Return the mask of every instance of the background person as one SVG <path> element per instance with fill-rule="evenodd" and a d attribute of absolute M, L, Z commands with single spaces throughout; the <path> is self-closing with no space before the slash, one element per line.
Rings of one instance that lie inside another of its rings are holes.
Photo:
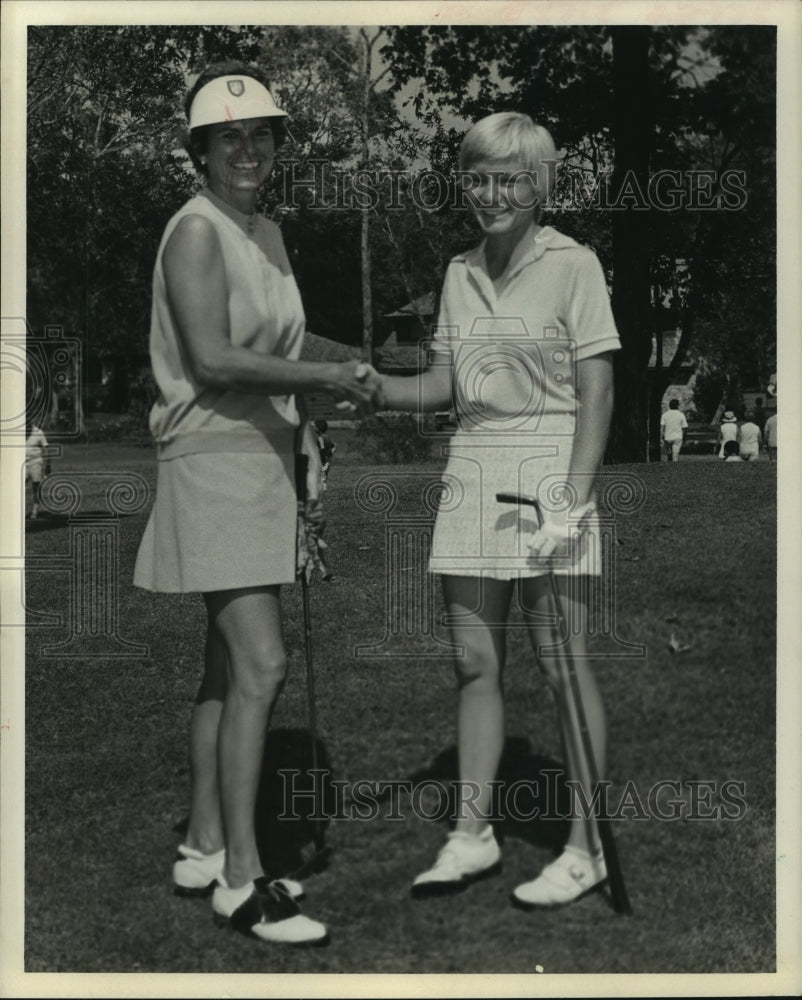
<path fill-rule="evenodd" d="M 764 437 L 765 439 L 765 447 L 768 454 L 769 460 L 775 462 L 777 458 L 777 413 L 775 412 L 766 420 Z"/>
<path fill-rule="evenodd" d="M 758 461 L 762 438 L 760 429 L 754 420 L 754 414 L 750 411 L 745 415 L 744 422 L 740 425 L 739 432 L 739 452 L 742 458 L 746 461 Z"/>
<path fill-rule="evenodd" d="M 679 403 L 678 399 L 672 399 L 669 404 L 669 409 L 662 414 L 660 422 L 660 434 L 667 460 L 677 462 L 688 426 L 685 416 L 679 409 Z"/>
<path fill-rule="evenodd" d="M 42 429 L 30 421 L 26 421 L 26 442 L 25 475 L 26 487 L 29 480 L 31 482 L 32 490 L 32 503 L 30 516 L 32 520 L 38 518 L 39 510 L 41 484 L 50 471 L 49 462 L 46 458 L 46 450 L 48 446 L 48 442 Z"/>
<path fill-rule="evenodd" d="M 332 459 L 337 447 L 328 433 L 328 424 L 326 420 L 322 419 L 315 420 L 315 427 L 316 439 L 319 452 L 321 467 L 321 488 L 323 491 L 327 490 L 327 481 Z"/>
<path fill-rule="evenodd" d="M 207 183 L 167 223 L 155 263 L 150 341 L 151 362 L 160 394 L 149 421 L 157 445 L 158 471 L 156 498 L 138 553 L 134 584 L 153 591 L 203 594 L 208 618 L 204 673 L 192 717 L 190 737 L 191 795 L 188 829 L 172 874 L 178 894 L 209 894 L 216 919 L 263 940 L 282 943 L 321 942 L 327 928 L 299 913 L 300 886 L 287 880 L 269 881 L 264 875 L 255 837 L 254 812 L 267 725 L 285 676 L 286 662 L 281 623 L 280 587 L 296 579 L 296 499 L 293 452 L 302 447 L 310 457 L 310 495 L 315 495 L 319 466 L 313 434 L 303 427 L 295 394 L 314 389 L 355 404 L 369 404 L 379 379 L 368 365 L 299 362 L 305 317 L 278 226 L 256 212 L 257 192 L 268 176 L 285 133 L 283 118 L 260 71 L 238 62 L 213 65 L 199 76 L 184 102 L 189 124 L 189 153 Z"/>
<path fill-rule="evenodd" d="M 548 476 L 568 485 L 589 534 L 598 531 L 593 482 L 604 453 L 612 407 L 612 352 L 620 347 L 601 265 L 593 252 L 540 221 L 556 153 L 550 134 L 525 114 L 498 113 L 477 122 L 463 139 L 458 167 L 471 173 L 474 216 L 484 238 L 479 246 L 452 259 L 445 278 L 434 350 L 439 362 L 415 378 L 382 376 L 380 408 L 446 410 L 455 405 L 459 417 L 443 482 L 453 484 L 460 503 L 440 505 L 434 532 L 430 570 L 441 573 L 447 612 L 459 622 L 451 627 L 452 639 L 466 650 L 457 660 L 457 738 L 461 795 L 470 796 L 470 807 L 460 798 L 456 825 L 432 867 L 414 878 L 412 895 L 423 896 L 456 890 L 499 867 L 501 853 L 489 822 L 493 786 L 504 742 L 503 674 L 506 624 L 516 580 L 533 649 L 555 694 L 565 747 L 567 775 L 579 781 L 589 796 L 589 780 L 581 765 L 581 742 L 569 692 L 555 656 L 538 652 L 556 642 L 548 617 L 552 613 L 548 570 L 554 566 L 573 637 L 579 681 L 598 767 L 603 772 L 607 729 L 602 703 L 587 656 L 587 597 L 593 576 L 601 571 L 585 549 L 570 544 L 566 514 L 550 514 L 541 532 L 532 514 L 497 503 L 498 490 L 535 495 Z M 571 902 L 605 880 L 606 871 L 594 822 L 575 816 L 562 854 L 533 880 L 516 888 L 513 899 L 522 906 L 553 906 Z M 510 317 L 520 317 L 514 353 L 499 332 Z M 542 350 L 545 329 L 559 337 Z M 531 385 L 542 387 L 543 396 L 532 401 Z M 475 341 L 484 321 L 488 339 Z"/>
<path fill-rule="evenodd" d="M 768 412 L 764 406 L 762 397 L 756 397 L 752 410 L 753 416 L 753 421 L 759 428 L 763 435 L 766 420 L 768 417 Z"/>
<path fill-rule="evenodd" d="M 725 446 L 728 441 L 738 441 L 738 426 L 737 419 L 733 411 L 728 410 L 723 415 L 719 431 L 719 458 L 725 458 Z"/>
<path fill-rule="evenodd" d="M 743 462 L 744 460 L 740 455 L 738 442 L 734 441 L 727 441 L 724 446 L 723 460 L 726 462 Z"/>

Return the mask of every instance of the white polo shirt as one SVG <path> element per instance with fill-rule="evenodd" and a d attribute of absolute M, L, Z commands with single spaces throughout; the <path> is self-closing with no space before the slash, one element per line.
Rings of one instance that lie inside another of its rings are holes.
<path fill-rule="evenodd" d="M 453 258 L 446 273 L 434 341 L 436 346 L 449 347 L 454 367 L 454 402 L 464 430 L 573 435 L 576 410 L 575 364 L 589 357 L 620 348 L 603 271 L 594 252 L 547 225 L 536 234 L 530 249 L 519 261 L 497 292 L 488 273 L 484 244 Z"/>
<path fill-rule="evenodd" d="M 683 413 L 678 409 L 668 409 L 662 414 L 660 424 L 663 431 L 663 439 L 668 442 L 682 440 L 683 436 L 683 430 L 688 428 L 687 421 Z"/>

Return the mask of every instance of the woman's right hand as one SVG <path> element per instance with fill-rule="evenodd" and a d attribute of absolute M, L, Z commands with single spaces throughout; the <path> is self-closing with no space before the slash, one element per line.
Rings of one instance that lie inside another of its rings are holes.
<path fill-rule="evenodd" d="M 329 392 L 341 403 L 353 404 L 359 407 L 367 407 L 373 404 L 380 391 L 381 385 L 381 377 L 370 364 L 360 361 L 342 363 L 332 366 L 336 369 Z"/>

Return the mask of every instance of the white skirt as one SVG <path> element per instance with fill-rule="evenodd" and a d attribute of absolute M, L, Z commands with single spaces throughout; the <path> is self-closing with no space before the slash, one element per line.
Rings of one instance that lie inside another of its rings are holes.
<path fill-rule="evenodd" d="M 526 542 L 539 526 L 533 506 L 499 503 L 495 494 L 503 492 L 532 497 L 538 500 L 542 512 L 556 512 L 565 508 L 567 496 L 560 486 L 565 480 L 569 466 L 573 440 L 571 436 L 536 436 L 532 445 L 509 444 L 510 438 L 503 435 L 489 436 L 457 432 L 451 441 L 448 461 L 443 474 L 443 489 L 434 529 L 429 571 L 447 575 L 478 576 L 504 580 L 541 576 L 551 570 L 557 573 L 598 576 L 602 572 L 598 517 L 594 515 L 580 539 L 578 533 L 571 557 L 546 561 L 532 559 Z"/>
<path fill-rule="evenodd" d="M 134 585 L 153 591 L 189 593 L 288 583 L 295 581 L 297 513 L 293 455 L 273 452 L 195 453 L 159 462 L 156 498 L 139 548 L 134 575 Z"/>

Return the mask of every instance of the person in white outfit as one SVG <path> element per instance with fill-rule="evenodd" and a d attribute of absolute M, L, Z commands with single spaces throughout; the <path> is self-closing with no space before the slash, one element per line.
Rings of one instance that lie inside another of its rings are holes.
<path fill-rule="evenodd" d="M 299 360 L 305 329 L 303 308 L 278 226 L 256 212 L 257 193 L 272 169 L 277 148 L 285 136 L 284 119 L 258 69 L 237 63 L 213 65 L 200 75 L 186 99 L 190 156 L 207 184 L 167 222 L 154 269 L 150 354 L 160 395 L 151 412 L 150 426 L 157 445 L 158 473 L 155 502 L 139 548 L 134 584 L 155 592 L 203 594 L 208 619 L 204 673 L 192 716 L 190 738 L 191 784 L 188 830 L 173 867 L 174 890 L 181 895 L 211 895 L 214 918 L 253 938 L 275 943 L 317 943 L 327 940 L 327 927 L 299 912 L 299 883 L 265 876 L 255 837 L 255 803 L 269 718 L 283 684 L 287 660 L 282 636 L 280 587 L 296 580 L 296 517 L 295 452 L 303 450 L 310 459 L 311 495 L 316 495 L 320 464 L 313 433 L 303 421 L 296 394 L 320 390 L 346 404 L 369 404 L 379 379 L 368 365 L 307 363 Z"/>
<path fill-rule="evenodd" d="M 450 443 L 429 568 L 441 576 L 453 640 L 465 651 L 455 659 L 458 689 L 457 730 L 460 793 L 454 827 L 433 866 L 416 876 L 410 890 L 416 899 L 456 891 L 499 868 L 501 853 L 490 822 L 494 782 L 504 742 L 502 679 L 505 657 L 505 629 L 516 584 L 533 648 L 557 699 L 568 777 L 579 782 L 586 797 L 591 795 L 582 760 L 580 736 L 567 683 L 554 653 L 549 570 L 554 570 L 570 626 L 572 648 L 597 766 L 603 773 L 607 735 L 603 706 L 587 653 L 587 600 L 599 564 L 590 554 L 600 551 L 594 485 L 606 444 L 613 400 L 612 355 L 620 347 L 602 267 L 594 252 L 540 221 L 556 150 L 548 131 L 523 113 L 492 114 L 471 127 L 461 145 L 460 168 L 471 183 L 472 211 L 485 239 L 478 247 L 453 257 L 446 272 L 430 369 L 412 378 L 382 376 L 380 405 L 392 409 L 456 410 L 459 426 Z M 568 839 L 561 854 L 530 881 L 515 888 L 512 901 L 525 908 L 568 904 L 606 881 L 606 870 L 594 820 L 578 812 L 570 817 Z M 543 497 L 552 485 L 572 502 L 548 509 L 541 529 L 531 509 L 504 507 L 495 499 L 498 491 Z"/>
<path fill-rule="evenodd" d="M 764 428 L 765 446 L 770 461 L 776 462 L 777 456 L 777 414 L 775 411 L 767 420 Z"/>
<path fill-rule="evenodd" d="M 669 408 L 662 414 L 660 424 L 660 434 L 667 460 L 673 462 L 677 462 L 684 440 L 688 426 L 686 418 L 679 408 L 679 403 L 678 399 L 672 399 L 669 404 Z"/>
<path fill-rule="evenodd" d="M 757 461 L 762 443 L 762 436 L 760 428 L 754 418 L 754 414 L 750 411 L 745 416 L 744 422 L 741 424 L 739 432 L 739 452 L 742 458 L 746 461 Z"/>
<path fill-rule="evenodd" d="M 738 426 L 737 419 L 733 411 L 729 410 L 724 413 L 721 422 L 719 432 L 719 458 L 725 458 L 725 446 L 729 440 L 737 442 L 738 438 Z"/>
<path fill-rule="evenodd" d="M 32 486 L 32 496 L 31 519 L 37 519 L 39 512 L 41 483 L 49 472 L 49 459 L 45 458 L 48 445 L 47 439 L 41 428 L 27 421 L 26 426 L 26 444 L 25 471 L 26 485 L 29 480 Z"/>

